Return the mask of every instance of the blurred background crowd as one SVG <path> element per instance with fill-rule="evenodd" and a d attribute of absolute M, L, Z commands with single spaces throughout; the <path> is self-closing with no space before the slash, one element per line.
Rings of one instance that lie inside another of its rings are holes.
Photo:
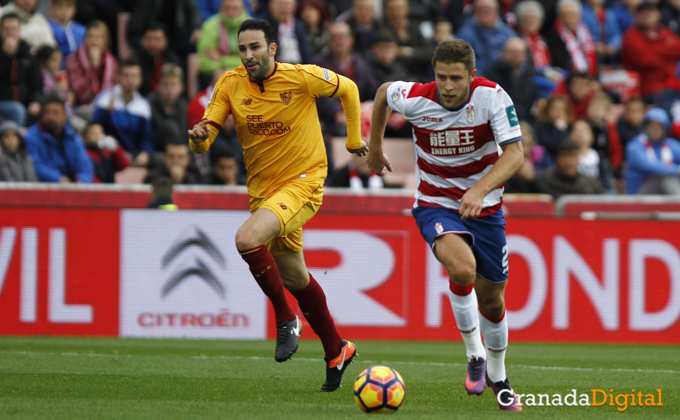
<path fill-rule="evenodd" d="M 507 192 L 561 194 L 680 194 L 680 79 L 680 0 L 386 0 L 0 0 L 0 182 L 147 182 L 167 177 L 177 184 L 240 185 L 247 179 L 241 151 L 232 123 L 228 120 L 212 149 L 203 155 L 192 154 L 185 131 L 201 119 L 219 75 L 239 65 L 237 31 L 242 21 L 254 16 L 271 21 L 277 35 L 277 61 L 320 65 L 354 80 L 359 88 L 364 118 L 370 116 L 371 102 L 380 83 L 401 79 L 427 83 L 434 78 L 430 60 L 437 42 L 458 37 L 470 42 L 476 52 L 477 75 L 498 82 L 513 99 L 522 127 L 525 164 L 505 186 Z M 393 187 L 371 173 L 360 158 L 335 168 L 330 140 L 347 132 L 340 101 L 322 97 L 317 103 L 330 161 L 328 185 L 372 189 Z M 410 137 L 410 125 L 395 114 L 388 123 L 387 137 Z"/>

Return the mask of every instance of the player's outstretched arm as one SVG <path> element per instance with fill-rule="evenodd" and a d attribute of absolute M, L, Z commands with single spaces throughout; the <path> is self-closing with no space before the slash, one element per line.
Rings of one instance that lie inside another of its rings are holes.
<path fill-rule="evenodd" d="M 337 75 L 338 79 L 338 97 L 340 98 L 347 123 L 347 136 L 346 147 L 349 152 L 361 156 L 365 156 L 368 152 L 368 147 L 361 137 L 361 106 L 358 88 L 352 80 L 341 75 Z"/>
<path fill-rule="evenodd" d="M 380 86 L 376 94 L 374 102 L 371 123 L 369 150 L 367 161 L 370 169 L 375 173 L 383 177 L 388 171 L 391 172 L 392 168 L 388 157 L 383 151 L 382 147 L 384 134 L 388 119 L 392 111 L 387 102 L 386 95 L 387 90 L 391 83 L 390 81 Z"/>
<path fill-rule="evenodd" d="M 461 199 L 461 206 L 459 210 L 462 220 L 478 217 L 482 210 L 484 197 L 491 191 L 497 188 L 505 182 L 516 172 L 523 166 L 524 154 L 520 140 L 501 147 L 504 152 L 496 162 L 491 170 L 471 188 L 467 190 Z"/>
<path fill-rule="evenodd" d="M 196 124 L 195 124 L 193 128 L 188 130 L 190 149 L 195 153 L 202 153 L 208 150 L 210 144 L 211 130 L 207 120 L 203 120 Z"/>

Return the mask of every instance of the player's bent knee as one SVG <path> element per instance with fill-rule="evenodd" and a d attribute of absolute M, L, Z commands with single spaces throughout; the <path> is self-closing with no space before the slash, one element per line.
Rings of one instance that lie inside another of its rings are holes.
<path fill-rule="evenodd" d="M 461 285 L 468 285 L 474 283 L 476 276 L 476 268 L 475 264 L 465 263 L 459 263 L 454 265 L 450 264 L 445 265 L 451 281 L 456 284 Z"/>
<path fill-rule="evenodd" d="M 237 249 L 241 252 L 255 248 L 265 244 L 258 241 L 256 237 L 246 230 L 242 229 L 238 229 L 236 236 L 235 241 Z"/>
<path fill-rule="evenodd" d="M 479 295 L 477 296 L 480 309 L 485 315 L 493 317 L 498 317 L 502 315 L 505 308 L 504 304 L 504 300 L 502 296 L 484 297 L 480 297 Z"/>

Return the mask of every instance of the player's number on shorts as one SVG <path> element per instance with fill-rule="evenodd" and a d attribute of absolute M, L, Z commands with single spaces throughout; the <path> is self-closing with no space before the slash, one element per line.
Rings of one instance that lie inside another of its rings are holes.
<path fill-rule="evenodd" d="M 508 245 L 506 244 L 502 249 L 503 258 L 502 259 L 502 263 L 503 271 L 504 273 L 508 271 L 509 254 L 508 251 Z"/>

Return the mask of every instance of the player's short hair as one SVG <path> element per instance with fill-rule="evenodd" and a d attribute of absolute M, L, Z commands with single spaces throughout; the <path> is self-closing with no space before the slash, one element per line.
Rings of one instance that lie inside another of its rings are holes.
<path fill-rule="evenodd" d="M 437 62 L 448 63 L 462 63 L 471 74 L 475 67 L 475 55 L 474 51 L 469 43 L 461 39 L 455 39 L 451 40 L 446 40 L 439 43 L 436 48 L 432 60 L 432 66 L 435 67 Z"/>
<path fill-rule="evenodd" d="M 184 78 L 184 73 L 182 68 L 178 65 L 170 63 L 167 63 L 162 66 L 160 73 L 160 79 L 172 77 L 177 77 L 181 82 Z"/>
<path fill-rule="evenodd" d="M 12 12 L 3 14 L 0 20 L 0 26 L 2 26 L 6 20 L 11 19 L 15 19 L 21 22 L 21 18 L 20 17 L 17 13 Z"/>
<path fill-rule="evenodd" d="M 267 45 L 269 45 L 275 42 L 275 32 L 272 26 L 268 21 L 261 19 L 246 19 L 241 25 L 238 31 L 237 36 L 242 32 L 249 30 L 262 31 L 264 34 Z"/>

